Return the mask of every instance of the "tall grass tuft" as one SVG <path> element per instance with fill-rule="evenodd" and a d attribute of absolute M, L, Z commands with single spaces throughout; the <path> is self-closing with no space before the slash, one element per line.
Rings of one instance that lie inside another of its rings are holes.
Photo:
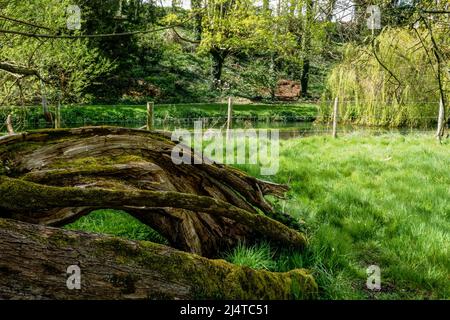
<path fill-rule="evenodd" d="M 247 245 L 244 243 L 239 244 L 233 249 L 225 255 L 225 259 L 232 263 L 237 265 L 250 267 L 256 269 L 275 270 L 277 265 L 274 259 L 274 254 L 269 244 L 264 242 L 258 244 L 252 245 Z"/>

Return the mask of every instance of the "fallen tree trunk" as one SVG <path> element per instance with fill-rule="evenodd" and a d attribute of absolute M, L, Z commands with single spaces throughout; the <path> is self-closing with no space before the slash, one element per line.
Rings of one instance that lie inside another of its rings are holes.
<path fill-rule="evenodd" d="M 0 138 L 0 217 L 12 218 L 27 222 L 53 226 L 63 226 L 96 209 L 103 208 L 123 209 L 162 234 L 173 247 L 205 256 L 213 257 L 241 241 L 249 242 L 265 238 L 286 247 L 303 248 L 307 239 L 300 231 L 292 229 L 299 225 L 289 216 L 277 213 L 263 197 L 269 194 L 280 197 L 287 191 L 287 187 L 256 179 L 238 170 L 219 164 L 176 164 L 172 161 L 171 153 L 176 144 L 163 133 L 112 127 L 90 127 L 75 129 L 43 130 Z M 188 150 L 186 156 L 190 158 L 196 157 L 192 150 Z"/>
<path fill-rule="evenodd" d="M 233 265 L 222 260 L 211 260 L 153 243 L 129 241 L 112 237 L 65 230 L 36 225 L 0 218 L 0 299 L 206 299 L 277 299 L 314 298 L 317 292 L 317 285 L 307 271 L 298 269 L 285 273 L 275 273 Z M 80 267 L 80 289 L 69 290 L 66 284 L 69 276 L 66 271 L 71 264 Z"/>

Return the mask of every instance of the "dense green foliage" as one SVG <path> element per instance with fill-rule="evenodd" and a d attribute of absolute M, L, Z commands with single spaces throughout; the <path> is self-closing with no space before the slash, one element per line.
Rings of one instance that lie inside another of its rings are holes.
<path fill-rule="evenodd" d="M 0 72 L 1 94 L 0 105 L 11 103 L 16 104 L 28 104 L 34 102 L 40 102 L 42 98 L 54 103 L 60 97 L 66 101 L 76 101 L 81 102 L 93 98 L 86 91 L 100 75 L 105 73 L 112 69 L 114 63 L 103 56 L 98 48 L 90 47 L 87 39 L 54 39 L 46 40 L 27 37 L 2 35 L 0 39 L 0 62 L 5 62 L 34 71 L 40 76 L 34 76 L 11 72 Z M 73 2 L 68 0 L 39 0 L 27 1 L 13 0 L 8 2 L 3 1 L 1 15 L 24 21 L 31 21 L 39 28 L 31 28 L 24 24 L 0 19 L 0 28 L 22 32 L 29 32 L 33 30 L 42 30 L 49 33 L 48 27 L 60 33 L 66 29 L 66 8 Z M 80 33 L 76 30 L 75 35 Z"/>
<path fill-rule="evenodd" d="M 29 2 L 15 1 L 5 1 L 3 13 L 5 18 L 0 18 L 0 28 L 8 31 L 8 37 L 0 38 L 2 51 L 0 61 L 38 71 L 45 84 L 45 90 L 36 75 L 25 75 L 18 71 L 12 73 L 0 67 L 0 74 L 6 77 L 0 89 L 7 95 L 1 104 L 31 104 L 44 96 L 53 105 L 60 99 L 64 102 L 136 103 L 151 100 L 159 102 L 201 102 L 217 100 L 228 94 L 259 100 L 274 98 L 277 81 L 281 79 L 297 80 L 311 76 L 312 92 L 317 96 L 321 93 L 315 90 L 326 75 L 314 66 L 330 64 L 323 59 L 322 48 L 329 40 L 324 31 L 326 27 L 332 31 L 330 19 L 314 21 L 310 18 L 321 9 L 317 7 L 308 7 L 308 20 L 299 13 L 307 1 L 302 0 L 281 2 L 278 8 L 262 7 L 253 0 L 209 0 L 185 10 L 175 1 L 170 9 L 152 1 L 98 0 L 90 1 L 56 2 L 52 0 L 34 0 Z M 80 30 L 68 30 L 65 25 L 72 16 L 66 10 L 69 4 L 77 4 L 81 10 Z M 308 32 L 308 42 L 304 41 L 302 34 Z M 57 38 L 61 37 L 82 36 L 78 39 Z M 307 77 L 304 70 L 305 60 L 308 66 Z M 32 35 L 50 35 L 38 39 Z M 312 27 L 317 32 L 311 33 Z"/>
<path fill-rule="evenodd" d="M 352 135 L 335 140 L 325 137 L 314 137 L 297 140 L 290 140 L 282 142 L 280 171 L 273 179 L 278 182 L 289 183 L 292 188 L 289 199 L 278 201 L 276 206 L 303 222 L 312 242 L 304 253 L 291 252 L 273 247 L 266 243 L 254 246 L 241 245 L 229 252 L 224 252 L 224 257 L 237 264 L 277 271 L 284 271 L 294 268 L 306 267 L 312 270 L 319 285 L 321 298 L 332 299 L 361 299 L 365 298 L 390 299 L 447 298 L 450 294 L 448 276 L 450 268 L 450 238 L 450 197 L 449 193 L 450 177 L 448 173 L 450 144 L 436 145 L 428 135 L 386 135 L 375 137 Z M 375 263 L 381 267 L 381 291 L 376 293 L 366 289 L 366 267 Z M 83 230 L 99 231 L 97 225 L 104 222 L 95 216 L 82 226 Z M 260 172 L 258 166 L 239 166 L 257 176 Z M 123 235 L 111 221 L 109 229 L 101 232 Z M 141 227 L 131 224 L 128 234 L 131 238 Z"/>
<path fill-rule="evenodd" d="M 169 103 L 218 102 L 230 95 L 265 102 L 288 97 L 280 95 L 280 83 L 290 81 L 301 84 L 301 98 L 318 100 L 322 96 L 322 120 L 329 120 L 332 108 L 332 100 L 338 96 L 341 101 L 341 120 L 352 123 L 395 127 L 429 125 L 436 122 L 439 100 L 444 99 L 445 110 L 449 96 L 449 66 L 450 56 L 448 34 L 450 26 L 445 12 L 438 14 L 427 10 L 445 10 L 445 3 L 428 0 L 401 2 L 389 0 L 377 0 L 369 3 L 380 7 L 380 28 L 372 31 L 368 28 L 367 1 L 358 0 L 350 1 L 280 0 L 275 2 L 247 0 L 222 0 L 192 1 L 191 8 L 181 7 L 177 0 L 165 7 L 155 1 L 133 0 L 81 0 L 73 1 L 81 10 L 80 30 L 69 30 L 65 25 L 74 17 L 68 10 L 69 1 L 35 0 L 27 2 L 14 0 L 4 2 L 0 22 L 0 92 L 3 97 L 0 105 L 30 105 L 42 101 L 46 118 L 50 118 L 45 105 L 59 103 L 140 104 L 150 101 Z M 346 18 L 354 5 L 354 14 Z"/>
<path fill-rule="evenodd" d="M 226 259 L 231 262 L 237 265 L 246 266 L 256 269 L 277 270 L 277 266 L 274 257 L 275 252 L 273 252 L 271 247 L 269 243 L 263 243 L 255 245 L 245 245 L 243 242 L 234 248 L 229 252 L 225 254 Z"/>
<path fill-rule="evenodd" d="M 155 119 L 164 129 L 183 126 L 183 122 L 212 117 L 205 125 L 216 128 L 224 126 L 227 106 L 224 102 L 230 96 L 243 103 L 233 105 L 236 127 L 258 126 L 253 122 L 331 121 L 334 98 L 339 98 L 339 120 L 349 124 L 391 127 L 434 127 L 437 122 L 439 102 L 442 101 L 443 121 L 448 127 L 450 94 L 450 26 L 448 1 L 424 0 L 420 1 L 374 0 L 369 2 L 380 7 L 380 29 L 370 30 L 367 26 L 367 0 L 301 0 L 192 0 L 190 8 L 184 8 L 175 0 L 170 7 L 155 0 L 0 0 L 0 135 L 6 132 L 5 118 L 11 114 L 15 131 L 54 126 L 56 105 L 61 105 L 62 126 L 103 125 L 107 124 L 137 127 L 146 125 L 146 101 L 156 102 Z M 280 171 L 271 179 L 292 186 L 287 200 L 272 199 L 277 209 L 290 214 L 303 225 L 312 242 L 305 252 L 291 252 L 268 243 L 242 244 L 223 253 L 224 258 L 236 264 L 275 271 L 304 267 L 313 270 L 324 299 L 445 298 L 449 298 L 450 250 L 449 139 L 436 143 L 428 135 L 385 135 L 370 137 L 355 133 L 338 139 L 319 137 L 282 141 Z M 116 235 L 126 238 L 166 243 L 165 239 L 124 212 L 99 210 L 74 222 L 68 228 Z M 381 266 L 382 291 L 374 292 L 365 289 L 366 269 L 371 263 Z M 292 98 L 280 95 L 281 82 L 292 88 L 301 83 L 301 94 Z M 80 29 L 67 27 L 74 17 L 68 6 L 75 4 L 81 8 Z M 261 167 L 240 165 L 241 169 L 259 177 Z"/>

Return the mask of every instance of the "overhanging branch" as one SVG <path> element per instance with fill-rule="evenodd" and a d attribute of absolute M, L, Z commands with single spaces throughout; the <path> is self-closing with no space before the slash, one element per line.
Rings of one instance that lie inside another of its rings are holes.
<path fill-rule="evenodd" d="M 15 75 L 30 76 L 35 76 L 40 79 L 44 81 L 45 81 L 41 76 L 37 70 L 25 67 L 25 66 L 16 65 L 9 62 L 0 62 L 0 69 Z"/>

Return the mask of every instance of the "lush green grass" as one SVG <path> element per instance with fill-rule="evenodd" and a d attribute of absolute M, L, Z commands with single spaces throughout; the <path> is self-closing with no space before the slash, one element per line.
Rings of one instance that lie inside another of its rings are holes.
<path fill-rule="evenodd" d="M 123 125 L 128 123 L 145 125 L 147 114 L 146 106 L 142 105 L 88 105 L 86 106 L 62 106 L 61 111 L 62 125 L 67 127 L 86 125 Z M 311 104 L 235 104 L 233 110 L 233 117 L 245 120 L 293 121 L 300 120 L 314 120 L 318 111 L 318 106 Z M 181 124 L 177 122 L 182 119 L 187 120 L 192 120 L 200 118 L 226 118 L 227 114 L 227 105 L 219 103 L 212 103 L 208 104 L 177 104 L 155 105 L 155 120 L 161 122 L 165 122 L 173 124 Z M 16 121 L 15 128 L 26 121 L 28 128 L 41 127 L 45 127 L 47 124 L 42 114 L 41 107 L 29 107 L 25 108 L 13 107 L 5 107 L 0 109 L 0 120 L 2 124 L 9 113 L 13 113 L 13 118 Z M 54 112 L 54 106 L 50 109 Z"/>
<path fill-rule="evenodd" d="M 444 145 L 439 145 L 433 137 L 388 135 L 376 137 L 363 137 L 354 135 L 335 140 L 325 137 L 314 137 L 298 140 L 282 141 L 280 164 L 280 171 L 273 179 L 291 185 L 290 200 L 278 203 L 279 208 L 304 221 L 308 227 L 311 244 L 308 250 L 293 265 L 311 268 L 316 274 L 324 298 L 450 298 L 450 145 L 448 139 Z M 371 263 L 381 267 L 382 289 L 378 294 L 365 290 L 366 269 Z M 247 166 L 246 170 L 255 175 L 259 174 L 259 168 Z M 286 260 L 286 253 L 281 253 L 280 258 Z"/>
<path fill-rule="evenodd" d="M 312 270 L 319 285 L 321 298 L 330 299 L 395 299 L 450 298 L 450 144 L 448 140 L 440 146 L 433 137 L 421 135 L 403 136 L 399 135 L 365 136 L 354 134 L 334 140 L 327 137 L 313 137 L 281 142 L 280 155 L 280 170 L 271 180 L 290 184 L 289 200 L 274 200 L 277 207 L 304 222 L 311 242 L 306 252 L 294 252 L 272 247 L 266 243 L 254 246 L 241 245 L 229 252 L 223 253 L 225 258 L 237 264 L 277 271 L 285 271 L 294 268 L 304 267 Z M 117 225 L 115 217 L 111 223 L 99 222 L 96 217 L 85 221 L 82 229 L 135 237 L 134 232 L 140 228 L 122 217 Z M 381 268 L 381 291 L 376 293 L 366 289 L 366 268 L 373 263 Z M 257 177 L 260 171 L 258 166 L 239 166 Z M 98 228 L 98 224 L 109 225 L 109 229 Z"/>
<path fill-rule="evenodd" d="M 125 212 L 112 210 L 98 210 L 89 214 L 66 226 L 67 229 L 86 231 L 97 233 L 113 235 L 135 240 L 151 241 L 156 243 L 167 244 L 167 240 L 160 235 L 154 230 L 140 222 Z"/>
<path fill-rule="evenodd" d="M 225 253 L 226 259 L 232 262 L 237 265 L 250 267 L 256 269 L 276 270 L 277 268 L 276 262 L 274 258 L 275 254 L 272 249 L 269 243 L 263 242 L 263 243 L 252 245 L 246 245 L 242 243 L 235 248 L 229 252 Z"/>

